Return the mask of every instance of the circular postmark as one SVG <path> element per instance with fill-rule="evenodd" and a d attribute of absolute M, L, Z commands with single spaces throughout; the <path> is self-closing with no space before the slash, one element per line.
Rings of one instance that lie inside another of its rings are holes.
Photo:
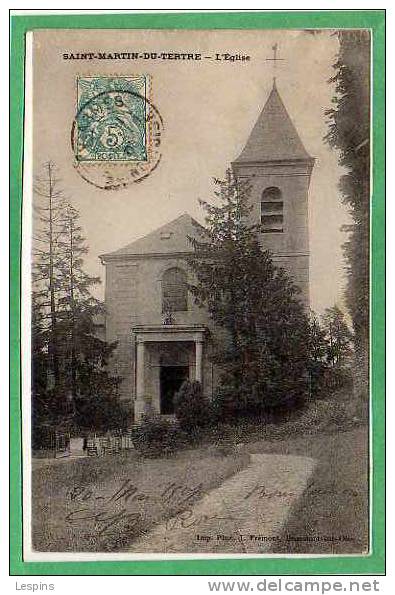
<path fill-rule="evenodd" d="M 150 100 L 139 93 L 123 89 L 111 89 L 99 93 L 80 105 L 73 123 L 71 133 L 71 142 L 75 160 L 74 165 L 80 176 L 89 183 L 99 188 L 110 190 L 122 189 L 132 183 L 140 182 L 150 175 L 159 165 L 161 158 L 161 148 L 163 132 L 163 121 L 159 112 Z"/>

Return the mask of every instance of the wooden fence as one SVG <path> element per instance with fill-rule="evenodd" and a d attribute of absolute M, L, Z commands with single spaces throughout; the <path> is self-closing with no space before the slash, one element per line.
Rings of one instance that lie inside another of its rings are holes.
<path fill-rule="evenodd" d="M 130 450 L 134 448 L 131 436 L 131 431 L 121 435 L 92 436 L 87 439 L 87 452 L 88 456 L 103 456 L 120 452 L 122 450 Z"/>

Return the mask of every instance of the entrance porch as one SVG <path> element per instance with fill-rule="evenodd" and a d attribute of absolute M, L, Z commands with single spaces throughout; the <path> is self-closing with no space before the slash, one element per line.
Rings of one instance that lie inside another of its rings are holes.
<path fill-rule="evenodd" d="M 203 372 L 203 345 L 206 328 L 201 326 L 169 325 L 159 326 L 141 326 L 132 328 L 135 339 L 135 398 L 134 409 L 135 421 L 139 421 L 143 416 L 153 414 L 170 415 L 174 414 L 174 397 L 184 380 L 195 380 L 204 383 Z"/>

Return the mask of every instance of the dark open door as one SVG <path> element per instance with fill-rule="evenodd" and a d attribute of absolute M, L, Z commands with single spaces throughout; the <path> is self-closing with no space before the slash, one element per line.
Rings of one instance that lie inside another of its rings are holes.
<path fill-rule="evenodd" d="M 189 370 L 188 366 L 162 366 L 160 370 L 160 410 L 161 414 L 174 414 L 174 396 L 179 389 L 182 383 L 189 378 Z"/>

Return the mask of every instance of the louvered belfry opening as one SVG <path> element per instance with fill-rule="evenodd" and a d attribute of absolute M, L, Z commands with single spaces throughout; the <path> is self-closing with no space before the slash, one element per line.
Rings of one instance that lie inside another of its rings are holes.
<path fill-rule="evenodd" d="M 281 190 L 276 187 L 268 187 L 262 192 L 261 205 L 261 229 L 262 233 L 279 233 L 283 232 L 284 216 L 283 212 L 284 206 Z"/>

